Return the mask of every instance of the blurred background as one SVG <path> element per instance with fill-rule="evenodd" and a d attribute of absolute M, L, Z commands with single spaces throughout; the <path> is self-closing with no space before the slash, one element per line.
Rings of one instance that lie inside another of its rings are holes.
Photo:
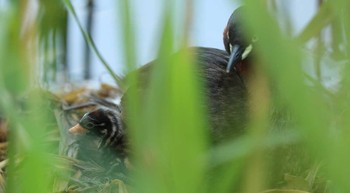
<path fill-rule="evenodd" d="M 74 0 L 72 3 L 76 11 L 78 17 L 84 27 L 89 30 L 100 52 L 116 73 L 122 75 L 126 72 L 123 68 L 125 62 L 122 50 L 121 20 L 118 14 L 118 3 L 113 0 Z M 195 46 L 203 46 L 224 49 L 222 39 L 223 30 L 231 13 L 241 4 L 236 1 L 224 0 L 210 1 L 212 0 L 196 0 L 194 3 L 193 24 L 191 28 L 190 45 Z M 131 11 L 136 37 L 136 47 L 134 48 L 137 54 L 137 65 L 143 65 L 152 60 L 156 57 L 157 49 L 157 43 L 162 22 L 162 0 L 130 0 Z M 95 54 L 89 51 L 77 24 L 73 19 L 71 14 L 68 15 L 67 58 L 67 65 L 69 69 L 69 79 L 76 81 L 86 79 L 101 80 L 112 83 L 113 81 Z M 281 11 L 276 16 L 280 21 L 281 26 L 287 25 L 283 22 L 289 17 L 291 22 L 292 28 L 288 29 L 288 33 L 294 36 L 300 32 L 315 14 L 318 8 L 319 0 L 285 0 L 275 2 L 275 9 Z M 183 14 L 182 5 L 187 1 L 176 1 L 177 7 L 174 7 L 177 16 L 173 24 L 177 26 L 175 32 L 175 36 L 179 36 L 181 29 L 181 23 Z M 33 11 L 37 10 L 38 6 L 36 1 L 29 1 L 32 2 Z M 6 8 L 6 0 L 0 0 L 1 7 Z M 58 81 L 61 82 L 63 77 L 58 76 Z"/>
<path fill-rule="evenodd" d="M 191 31 L 191 45 L 217 48 L 224 49 L 223 45 L 222 36 L 223 30 L 231 13 L 240 5 L 236 2 L 225 0 L 219 0 L 215 1 L 207 0 L 196 0 L 194 3 L 193 25 Z M 100 0 L 94 2 L 94 19 L 94 25 L 91 30 L 94 39 L 99 49 L 107 61 L 112 65 L 115 72 L 119 74 L 123 74 L 122 68 L 124 61 L 123 55 L 121 49 L 121 34 L 119 30 L 121 21 L 118 19 L 116 3 L 114 0 Z M 139 65 L 145 64 L 156 58 L 157 50 L 157 42 L 162 21 L 162 7 L 161 0 L 150 0 L 146 1 L 140 0 L 131 0 L 130 3 L 133 16 L 136 33 L 136 53 L 138 54 L 137 63 Z M 291 34 L 296 35 L 310 20 L 315 13 L 318 7 L 318 0 L 311 0 L 307 1 L 299 0 L 287 0 L 278 2 L 279 6 L 288 12 L 293 22 L 293 30 Z M 75 77 L 81 75 L 81 70 L 84 62 L 84 40 L 75 22 L 69 16 L 69 36 L 68 61 L 72 68 L 72 75 Z M 85 22 L 88 16 L 88 2 L 85 0 L 76 0 L 72 2 L 81 21 Z M 106 72 L 99 61 L 93 53 L 91 59 L 92 64 L 91 77 L 97 78 Z M 178 20 L 174 22 L 178 29 L 182 20 L 181 15 L 184 15 L 181 4 L 186 1 L 177 1 L 179 5 L 175 12 L 179 15 Z M 178 35 L 182 30 L 178 30 L 174 35 Z"/>

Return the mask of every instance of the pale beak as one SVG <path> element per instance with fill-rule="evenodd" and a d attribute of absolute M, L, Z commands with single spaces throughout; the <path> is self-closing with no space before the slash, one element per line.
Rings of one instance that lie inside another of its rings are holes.
<path fill-rule="evenodd" d="M 226 72 L 229 73 L 230 73 L 235 66 L 241 59 L 242 53 L 244 52 L 244 48 L 243 50 L 242 46 L 238 45 L 233 45 L 235 46 L 230 46 L 231 54 L 227 65 Z"/>
<path fill-rule="evenodd" d="M 87 133 L 88 130 L 84 128 L 79 124 L 74 125 L 76 126 L 71 127 L 68 131 L 72 134 L 83 134 Z"/>
<path fill-rule="evenodd" d="M 245 48 L 243 46 L 239 45 L 230 46 L 231 52 L 231 54 L 227 65 L 226 72 L 229 73 L 234 69 L 235 65 L 241 61 L 247 58 L 248 56 L 251 52 L 253 48 L 252 44 L 251 44 Z"/>

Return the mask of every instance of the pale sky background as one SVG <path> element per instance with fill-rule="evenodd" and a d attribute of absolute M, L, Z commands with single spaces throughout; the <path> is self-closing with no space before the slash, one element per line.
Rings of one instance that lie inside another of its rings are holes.
<path fill-rule="evenodd" d="M 228 0 L 195 0 L 195 10 L 191 36 L 191 46 L 198 46 L 213 47 L 215 48 L 224 49 L 222 41 L 222 33 L 227 21 L 233 10 L 239 6 L 238 1 Z M 122 47 L 120 31 L 120 22 L 118 19 L 117 5 L 115 0 L 96 0 L 95 23 L 92 35 L 101 53 L 117 74 L 123 74 L 122 66 L 124 62 L 121 49 Z M 133 16 L 135 20 L 135 26 L 137 30 L 136 36 L 137 46 L 135 50 L 138 55 L 137 62 L 139 66 L 153 60 L 156 56 L 158 39 L 161 20 L 161 10 L 162 0 L 130 0 L 132 7 Z M 277 2 L 286 9 L 291 11 L 291 16 L 295 30 L 294 34 L 300 31 L 313 16 L 317 8 L 315 0 L 285 0 Z M 84 41 L 74 21 L 70 19 L 69 43 L 70 43 L 68 54 L 69 63 L 73 68 L 72 75 L 78 80 L 82 73 L 83 51 Z M 92 60 L 94 66 L 93 73 L 94 79 L 108 79 L 108 75 L 106 75 L 106 71 L 102 65 L 93 54 Z M 72 2 L 81 20 L 83 22 L 86 15 L 86 4 L 85 0 L 73 0 Z M 181 16 L 181 1 L 177 1 L 180 5 L 174 8 Z"/>

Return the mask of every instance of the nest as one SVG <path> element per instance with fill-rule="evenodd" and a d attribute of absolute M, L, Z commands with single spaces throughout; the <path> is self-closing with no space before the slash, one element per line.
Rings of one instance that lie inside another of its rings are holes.
<path fill-rule="evenodd" d="M 53 188 L 53 192 L 66 193 L 77 193 L 82 192 L 87 193 L 91 192 L 98 193 L 107 193 L 112 192 L 127 193 L 132 192 L 132 180 L 127 176 L 128 171 L 123 160 L 117 156 L 105 157 L 106 153 L 97 148 L 93 137 L 79 137 L 71 134 L 67 131 L 77 123 L 84 114 L 99 107 L 118 109 L 118 103 L 122 93 L 118 88 L 102 83 L 99 89 L 91 89 L 86 87 L 74 88 L 67 92 L 61 92 L 56 95 L 54 115 L 57 123 L 55 134 L 57 137 L 58 149 L 57 154 L 52 155 L 55 165 Z M 306 172 L 306 177 L 285 174 L 283 187 L 276 189 L 270 189 L 263 192 L 266 193 L 277 193 L 281 192 L 296 193 L 306 193 L 311 191 L 316 192 L 328 192 L 328 187 L 327 180 L 323 179 L 319 179 L 319 165 L 317 165 Z M 7 160 L 6 159 L 8 123 L 4 117 L 0 115 L 0 192 L 4 192 Z"/>

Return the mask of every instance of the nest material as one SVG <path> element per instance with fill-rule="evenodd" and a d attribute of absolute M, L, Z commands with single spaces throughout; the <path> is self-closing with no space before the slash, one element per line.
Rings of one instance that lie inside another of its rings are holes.
<path fill-rule="evenodd" d="M 93 138 L 85 136 L 81 137 L 75 136 L 69 133 L 68 129 L 75 125 L 85 113 L 101 106 L 114 109 L 119 107 L 115 104 L 119 99 L 121 94 L 120 90 L 112 86 L 103 83 L 100 88 L 97 90 L 85 88 L 79 88 L 70 92 L 59 94 L 62 101 L 62 109 L 56 111 L 56 118 L 59 125 L 61 138 L 59 150 L 59 159 L 68 165 L 70 171 L 70 175 L 68 179 L 60 179 L 55 182 L 57 192 L 92 192 L 105 193 L 112 192 L 127 193 L 128 189 L 126 184 L 130 183 L 122 167 L 123 164 L 121 160 L 117 158 L 107 162 L 104 160 L 100 160 L 103 154 L 102 150 L 98 149 Z"/>
<path fill-rule="evenodd" d="M 82 139 L 68 133 L 68 129 L 75 125 L 82 116 L 85 113 L 101 106 L 111 108 L 118 108 L 116 101 L 121 97 L 121 93 L 118 89 L 108 85 L 102 84 L 99 90 L 85 88 L 78 88 L 68 92 L 59 94 L 60 108 L 55 109 L 55 115 L 60 133 L 58 155 L 51 156 L 56 159 L 55 163 L 57 163 L 56 168 L 53 192 L 68 193 L 82 192 L 87 193 L 91 192 L 104 193 L 114 192 L 125 193 L 131 192 L 130 187 L 131 181 L 125 173 L 123 166 L 123 160 L 116 159 L 106 162 L 99 162 L 98 159 L 104 153 L 97 149 L 94 150 L 94 142 L 90 141 L 90 146 L 84 144 L 85 149 L 95 151 L 85 156 L 79 156 L 82 150 L 81 145 Z M 294 176 L 286 174 L 284 178 L 285 185 L 278 189 L 272 189 L 266 190 L 260 193 L 297 193 L 320 192 L 328 192 L 328 185 L 324 179 L 319 179 L 319 166 L 310 169 L 306 178 L 298 176 Z M 7 142 L 7 123 L 4 117 L 0 117 L 0 192 L 4 192 L 5 176 L 4 172 L 7 162 L 6 158 Z"/>

